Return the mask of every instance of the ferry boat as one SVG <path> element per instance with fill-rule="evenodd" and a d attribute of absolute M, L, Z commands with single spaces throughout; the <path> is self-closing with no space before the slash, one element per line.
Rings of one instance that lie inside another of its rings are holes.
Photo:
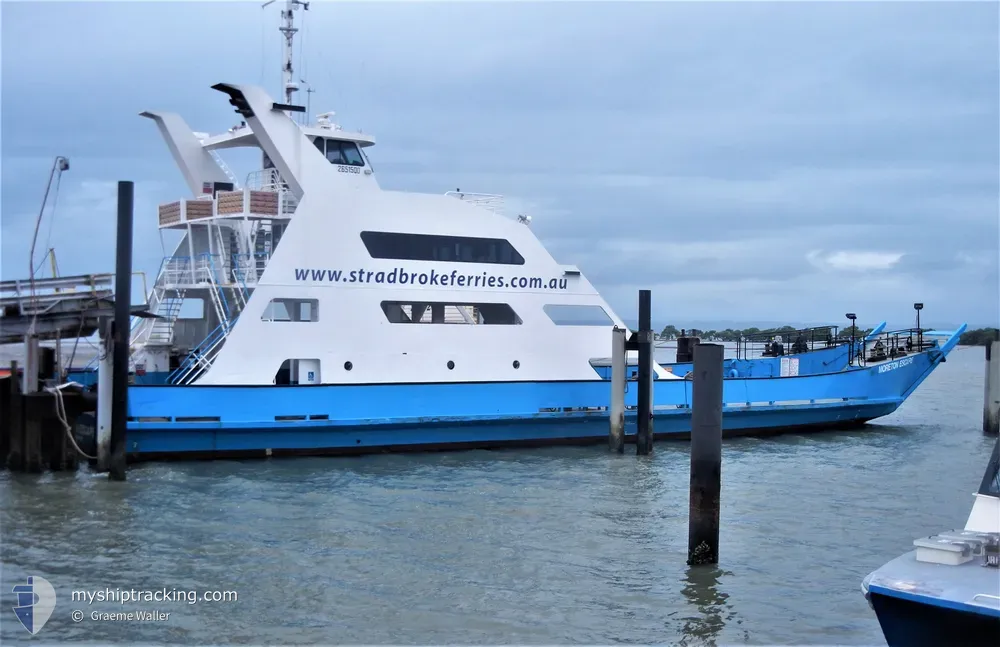
<path fill-rule="evenodd" d="M 164 259 L 147 303 L 157 318 L 138 319 L 131 338 L 135 374 L 167 374 L 163 384 L 128 387 L 127 450 L 132 460 L 172 457 L 357 452 L 603 441 L 607 437 L 610 383 L 601 373 L 599 359 L 609 354 L 613 329 L 627 327 L 577 267 L 558 263 L 534 234 L 528 216 L 507 217 L 501 196 L 454 191 L 426 194 L 382 189 L 370 157 L 374 136 L 340 127 L 327 112 L 308 124 L 293 99 L 291 46 L 283 66 L 285 103 L 278 103 L 260 87 L 225 83 L 212 86 L 237 112 L 241 121 L 227 132 L 211 136 L 191 130 L 179 114 L 155 111 L 140 113 L 156 124 L 192 195 L 158 206 L 158 227 L 183 233 L 173 254 Z M 724 429 L 726 434 L 838 428 L 858 425 L 893 412 L 953 349 L 964 326 L 943 344 L 920 344 L 914 353 L 874 365 L 852 365 L 824 373 L 801 373 L 791 358 L 781 376 L 726 379 Z M 653 366 L 655 436 L 685 436 L 690 428 L 691 382 L 657 364 Z M 263 166 L 240 182 L 219 153 L 232 148 L 259 148 Z M 300 1 L 287 1 L 282 31 L 290 42 Z M 626 394 L 626 429 L 634 429 L 636 388 Z M 188 316 L 192 301 L 199 314 Z"/>
<path fill-rule="evenodd" d="M 1000 643 L 1000 439 L 994 447 L 971 511 L 964 528 L 914 540 L 915 549 L 889 562 L 867 576 L 862 582 L 862 592 L 875 612 L 889 647 L 912 647 L 954 645 L 992 647 Z"/>

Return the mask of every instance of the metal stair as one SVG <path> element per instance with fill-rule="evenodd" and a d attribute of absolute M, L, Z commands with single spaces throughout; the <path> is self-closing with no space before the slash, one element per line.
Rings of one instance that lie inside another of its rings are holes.
<path fill-rule="evenodd" d="M 173 339 L 174 324 L 179 316 L 184 300 L 184 292 L 180 291 L 176 295 L 165 296 L 161 299 L 160 306 L 156 313 L 160 318 L 153 321 L 147 342 L 152 345 L 169 345 Z"/>
<path fill-rule="evenodd" d="M 199 378 L 211 367 L 212 363 L 228 336 L 228 333 L 235 319 L 227 324 L 221 324 L 204 339 L 167 378 L 169 384 L 181 385 L 190 384 Z"/>

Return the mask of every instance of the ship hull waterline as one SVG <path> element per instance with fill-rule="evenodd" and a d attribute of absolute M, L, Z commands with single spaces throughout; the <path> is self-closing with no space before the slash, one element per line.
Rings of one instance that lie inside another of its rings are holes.
<path fill-rule="evenodd" d="M 598 443 L 607 440 L 610 382 L 600 380 L 541 382 L 489 382 L 292 386 L 135 386 L 129 388 L 129 417 L 126 446 L 131 461 L 183 458 L 387 452 L 391 451 Z M 887 364 L 823 375 L 724 380 L 723 434 L 727 436 L 769 434 L 854 427 L 894 412 L 943 359 L 947 351 L 933 350 Z M 692 383 L 688 380 L 657 380 L 654 389 L 654 432 L 657 438 L 686 438 L 690 431 Z M 626 433 L 634 433 L 636 390 L 631 382 L 626 395 Z"/>

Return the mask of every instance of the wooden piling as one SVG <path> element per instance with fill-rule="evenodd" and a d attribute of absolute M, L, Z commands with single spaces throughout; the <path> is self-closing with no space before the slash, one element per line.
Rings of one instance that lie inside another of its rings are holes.
<path fill-rule="evenodd" d="M 33 335 L 29 335 L 24 338 L 25 364 L 22 376 L 22 393 L 27 395 L 39 391 L 39 341 L 37 336 Z"/>
<path fill-rule="evenodd" d="M 986 371 L 984 392 L 983 433 L 990 435 L 1000 435 L 1000 341 L 994 340 L 986 343 Z"/>
<path fill-rule="evenodd" d="M 9 378 L 0 380 L 0 465 L 6 466 L 6 463 L 9 450 L 10 434 L 9 416 L 10 410 L 10 388 L 7 381 L 16 380 L 16 376 L 10 376 Z"/>
<path fill-rule="evenodd" d="M 45 463 L 43 455 L 43 425 L 40 411 L 47 394 L 41 393 L 27 393 L 22 396 L 23 408 L 23 426 L 24 430 L 23 441 L 23 471 L 33 473 L 41 472 Z"/>
<path fill-rule="evenodd" d="M 653 334 L 651 320 L 651 292 L 647 290 L 640 290 L 639 295 L 638 366 L 637 421 L 637 455 L 648 455 L 653 449 L 652 390 Z"/>
<path fill-rule="evenodd" d="M 11 471 L 20 471 L 23 466 L 23 413 L 20 383 L 18 376 L 18 361 L 12 361 L 10 367 L 10 377 L 7 384 L 7 406 L 6 410 L 7 450 L 6 464 Z"/>
<path fill-rule="evenodd" d="M 620 453 L 624 452 L 625 418 L 626 363 L 626 330 L 615 326 L 612 333 L 611 378 L 611 395 L 609 413 L 609 450 Z"/>
<path fill-rule="evenodd" d="M 112 405 L 113 397 L 113 384 L 114 366 L 112 349 L 113 345 L 111 330 L 111 321 L 102 319 L 101 328 L 98 372 L 97 411 L 95 418 L 95 429 L 96 469 L 99 473 L 108 472 L 110 468 Z"/>
<path fill-rule="evenodd" d="M 724 347 L 719 344 L 700 344 L 694 347 L 694 359 L 692 387 L 691 455 L 689 509 L 688 565 L 718 564 L 722 444 L 723 380 Z"/>
<path fill-rule="evenodd" d="M 123 481 L 126 477 L 126 433 L 128 398 L 128 380 L 130 336 L 133 208 L 134 184 L 129 181 L 119 181 L 118 186 L 118 203 L 116 245 L 115 309 L 113 358 L 114 364 L 112 413 L 109 479 Z"/>

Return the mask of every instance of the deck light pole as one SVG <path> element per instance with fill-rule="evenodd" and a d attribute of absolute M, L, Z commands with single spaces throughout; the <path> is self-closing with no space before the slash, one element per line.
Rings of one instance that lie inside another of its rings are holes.
<path fill-rule="evenodd" d="M 849 365 L 853 365 L 855 342 L 856 325 L 855 327 L 856 314 L 852 313 L 847 313 L 846 315 L 847 319 L 851 321 L 851 338 L 849 352 Z"/>
<path fill-rule="evenodd" d="M 922 338 L 922 331 L 920 321 L 920 312 L 923 308 L 923 303 L 914 303 L 913 306 L 916 312 L 916 323 L 918 338 L 918 352 L 923 351 Z"/>

